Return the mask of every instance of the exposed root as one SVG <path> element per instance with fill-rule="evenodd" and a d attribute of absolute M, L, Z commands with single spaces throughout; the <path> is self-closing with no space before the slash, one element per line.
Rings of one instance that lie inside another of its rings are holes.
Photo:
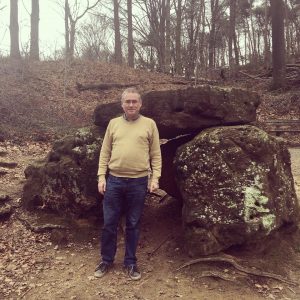
<path fill-rule="evenodd" d="M 205 277 L 214 277 L 222 279 L 222 280 L 234 282 L 237 279 L 233 276 L 230 276 L 230 275 L 220 271 L 202 271 L 200 275 L 198 275 L 200 278 Z"/>
<path fill-rule="evenodd" d="M 287 279 L 280 275 L 263 271 L 249 267 L 243 266 L 235 260 L 232 256 L 226 255 L 223 256 L 205 257 L 192 260 L 184 264 L 178 268 L 177 267 L 177 271 L 178 271 L 188 266 L 202 262 L 225 262 L 230 264 L 238 270 L 247 274 L 258 276 L 271 278 L 297 287 L 298 284 L 288 279 Z"/>

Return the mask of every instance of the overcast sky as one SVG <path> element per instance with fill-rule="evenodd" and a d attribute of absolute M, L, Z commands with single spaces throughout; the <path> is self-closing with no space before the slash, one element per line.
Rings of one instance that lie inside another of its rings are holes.
<path fill-rule="evenodd" d="M 64 44 L 64 30 L 63 9 L 58 4 L 58 0 L 40 0 L 40 17 L 39 30 L 41 59 L 45 55 L 52 54 L 56 49 L 60 49 Z M 21 51 L 29 45 L 30 37 L 30 24 L 31 0 L 19 0 L 19 22 L 20 44 L 20 49 Z M 0 50 L 1 54 L 8 55 L 10 46 L 9 19 L 10 11 L 10 0 L 0 0 L 0 8 L 4 6 L 6 7 L 0 11 Z"/>

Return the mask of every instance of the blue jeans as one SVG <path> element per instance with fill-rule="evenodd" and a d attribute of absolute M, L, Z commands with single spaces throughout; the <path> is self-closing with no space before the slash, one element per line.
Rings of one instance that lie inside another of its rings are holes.
<path fill-rule="evenodd" d="M 136 251 L 138 243 L 140 230 L 140 221 L 144 206 L 145 199 L 147 191 L 148 177 L 134 178 L 126 178 L 109 175 L 107 181 L 103 203 L 104 225 L 102 230 L 101 243 L 101 251 L 102 261 L 106 263 L 111 264 L 114 260 L 117 248 L 117 233 L 119 221 L 122 213 L 125 212 L 126 220 L 125 245 L 126 243 L 124 262 L 125 266 L 136 264 Z"/>

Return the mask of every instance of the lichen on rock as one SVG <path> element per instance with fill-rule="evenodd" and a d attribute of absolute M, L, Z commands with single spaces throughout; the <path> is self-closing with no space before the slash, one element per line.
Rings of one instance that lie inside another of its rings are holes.
<path fill-rule="evenodd" d="M 204 130 L 191 141 L 178 149 L 174 162 L 177 173 L 177 180 L 183 201 L 183 222 L 186 234 L 186 247 L 191 255 L 209 254 L 234 245 L 259 241 L 287 223 L 296 224 L 299 214 L 299 208 L 293 184 L 293 178 L 291 173 L 289 152 L 283 141 L 271 136 L 254 126 L 245 125 L 241 126 L 217 127 Z M 204 240 L 209 243 L 209 247 L 202 245 Z M 199 232 L 203 233 L 203 237 L 199 236 Z M 211 240 L 207 237 L 213 237 Z"/>

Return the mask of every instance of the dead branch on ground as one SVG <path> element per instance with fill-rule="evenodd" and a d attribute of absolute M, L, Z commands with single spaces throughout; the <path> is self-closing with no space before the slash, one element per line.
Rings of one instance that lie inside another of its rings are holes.
<path fill-rule="evenodd" d="M 55 224 L 51 224 L 35 225 L 30 224 L 28 220 L 24 219 L 17 215 L 16 214 L 16 218 L 28 229 L 36 233 L 40 233 L 45 232 L 49 230 L 56 229 L 66 229 L 66 227 L 62 225 Z"/>
<path fill-rule="evenodd" d="M 91 84 L 83 85 L 77 82 L 76 81 L 76 86 L 78 91 L 80 92 L 86 90 L 108 90 L 114 88 L 125 88 L 135 86 L 139 84 L 137 83 L 127 84 L 109 83 L 95 84 Z"/>

